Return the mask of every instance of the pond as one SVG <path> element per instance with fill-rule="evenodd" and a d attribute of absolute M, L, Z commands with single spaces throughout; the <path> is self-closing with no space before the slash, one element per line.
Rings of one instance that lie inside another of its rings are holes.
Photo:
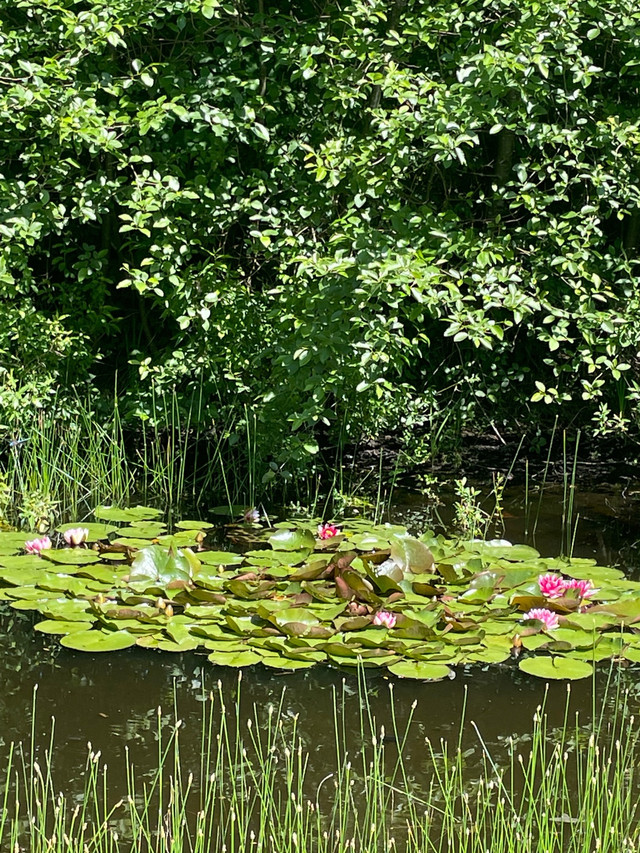
<path fill-rule="evenodd" d="M 4 653 L 1 659 L 0 745 L 6 754 L 10 741 L 29 741 L 33 732 L 36 757 L 43 757 L 55 716 L 55 776 L 67 796 L 80 798 L 86 777 L 87 743 L 108 757 L 113 796 L 125 794 L 125 755 L 133 755 L 140 776 L 151 776 L 158 757 L 158 708 L 167 727 L 176 716 L 182 720 L 181 743 L 183 754 L 197 765 L 202 733 L 202 707 L 208 691 L 220 688 L 230 703 L 239 695 L 239 715 L 243 721 L 257 713 L 260 722 L 266 720 L 269 706 L 282 700 L 283 719 L 293 721 L 308 755 L 307 784 L 315 790 L 324 781 L 335 750 L 334 701 L 345 745 L 358 749 L 362 739 L 362 699 L 357 674 L 322 665 L 304 671 L 284 674 L 258 666 L 243 669 L 240 690 L 237 670 L 215 666 L 197 652 L 173 654 L 137 648 L 103 654 L 83 653 L 60 647 L 57 639 L 34 631 L 32 613 L 13 610 L 1 602 L 0 623 Z M 498 763 L 505 760 L 509 737 L 527 743 L 535 710 L 544 703 L 550 727 L 561 726 L 566 714 L 567 686 L 563 681 L 547 684 L 510 666 L 489 665 L 456 668 L 454 677 L 433 683 L 396 679 L 377 672 L 366 672 L 366 699 L 377 730 L 382 725 L 393 748 L 391 705 L 400 731 L 411 716 L 412 722 L 403 751 L 406 771 L 419 787 L 426 765 L 425 737 L 435 744 L 457 745 L 464 717 L 461 745 L 470 778 L 481 773 L 486 748 Z M 633 502 L 618 489 L 577 493 L 575 511 L 580 517 L 573 555 L 596 559 L 600 565 L 619 566 L 632 578 L 640 572 L 640 526 L 635 517 Z M 605 706 L 613 716 L 617 699 L 608 684 L 609 665 L 600 665 L 594 683 L 590 677 L 571 684 L 570 708 L 586 723 Z M 534 544 L 543 556 L 555 556 L 562 546 L 562 491 L 548 488 L 539 512 Z M 513 542 L 524 542 L 527 521 L 521 492 L 505 493 L 504 536 Z M 419 530 L 424 526 L 425 510 L 415 496 L 398 494 L 388 520 Z M 640 710 L 640 666 L 632 665 L 615 673 L 629 692 L 630 710 Z M 475 721 L 483 737 L 481 741 L 470 721 Z"/>

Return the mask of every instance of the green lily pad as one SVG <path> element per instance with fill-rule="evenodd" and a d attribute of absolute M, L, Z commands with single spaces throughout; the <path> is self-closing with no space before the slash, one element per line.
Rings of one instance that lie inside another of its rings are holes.
<path fill-rule="evenodd" d="M 162 510 L 143 506 L 139 506 L 128 508 L 120 508 L 112 506 L 98 506 L 93 512 L 96 518 L 105 521 L 125 522 L 129 523 L 137 521 L 145 521 L 150 519 L 154 519 L 162 515 Z"/>
<path fill-rule="evenodd" d="M 113 544 L 134 550 L 140 550 L 148 547 L 150 543 L 149 540 L 142 538 L 120 537 L 113 540 Z"/>
<path fill-rule="evenodd" d="M 315 546 L 315 536 L 309 529 L 297 529 L 293 530 L 287 529 L 278 529 L 269 536 L 269 542 L 274 550 L 281 551 L 295 551 L 304 550 L 311 551 Z"/>
<path fill-rule="evenodd" d="M 158 542 L 165 547 L 183 548 L 188 547 L 197 547 L 200 540 L 199 531 L 185 530 L 169 535 L 158 536 Z"/>
<path fill-rule="evenodd" d="M 290 671 L 307 669 L 315 665 L 315 660 L 305 660 L 301 658 L 296 659 L 292 658 L 285 658 L 277 655 L 269 656 L 264 655 L 261 659 L 261 663 L 270 668 L 285 671 Z"/>
<path fill-rule="evenodd" d="M 166 533 L 166 527 L 162 522 L 152 521 L 143 521 L 139 522 L 134 522 L 129 526 L 118 529 L 119 538 L 129 538 L 154 539 Z"/>
<path fill-rule="evenodd" d="M 74 600 L 66 598 L 56 597 L 58 598 L 51 597 L 45 599 L 40 602 L 38 608 L 41 613 L 49 619 L 59 619 L 65 621 L 86 621 L 92 617 L 90 612 L 90 603 L 85 600 Z"/>
<path fill-rule="evenodd" d="M 82 566 L 94 563 L 99 562 L 100 558 L 98 554 L 94 551 L 82 548 L 63 548 L 61 549 L 51 549 L 42 552 L 43 559 L 57 564 L 63 565 Z"/>
<path fill-rule="evenodd" d="M 229 517 L 234 518 L 241 516 L 250 508 L 245 505 L 222 505 L 211 508 L 210 512 L 214 515 Z"/>
<path fill-rule="evenodd" d="M 239 565 L 244 562 L 245 558 L 243 554 L 224 551 L 205 551 L 198 551 L 198 558 L 204 565 L 225 566 Z"/>
<path fill-rule="evenodd" d="M 248 649 L 244 651 L 234 651 L 230 652 L 220 651 L 214 651 L 208 656 L 208 660 L 214 664 L 233 667 L 241 667 L 253 665 L 262 661 L 263 657 L 258 651 Z"/>
<path fill-rule="evenodd" d="M 136 644 L 136 636 L 124 631 L 87 630 L 69 633 L 60 640 L 61 644 L 67 648 L 85 652 L 106 652 L 122 650 L 130 647 Z"/>
<path fill-rule="evenodd" d="M 519 668 L 524 672 L 544 679 L 565 680 L 576 680 L 591 676 L 593 672 L 593 666 L 586 661 L 573 658 L 556 656 L 552 657 L 546 656 L 525 658 L 519 662 Z"/>
<path fill-rule="evenodd" d="M 524 562 L 538 559 L 540 555 L 536 549 L 526 545 L 514 545 L 505 540 L 491 540 L 489 541 L 475 541 L 465 542 L 464 545 L 470 550 L 490 560 L 507 560 L 513 562 Z"/>
<path fill-rule="evenodd" d="M 417 661 L 403 660 L 395 663 L 388 667 L 390 672 L 402 678 L 429 681 L 437 681 L 449 677 L 452 671 L 449 667 L 443 664 L 433 663 L 425 661 Z"/>
<path fill-rule="evenodd" d="M 23 549 L 25 542 L 38 538 L 37 534 L 32 533 L 14 532 L 12 531 L 8 532 L 4 531 L 0 533 L 0 554 L 8 556 Z"/>
<path fill-rule="evenodd" d="M 434 559 L 432 553 L 425 543 L 410 536 L 395 536 L 391 539 L 390 548 L 390 557 L 400 568 L 404 572 L 410 571 L 415 574 L 426 573 L 432 571 L 434 564 Z"/>
<path fill-rule="evenodd" d="M 31 572 L 43 571 L 50 567 L 44 562 L 40 556 L 28 554 L 23 555 L 7 556 L 0 556 L 0 578 L 5 576 L 4 570 L 10 571 Z"/>
<path fill-rule="evenodd" d="M 205 530 L 212 529 L 215 525 L 209 522 L 193 520 L 183 520 L 174 525 L 178 528 L 184 530 Z"/>
<path fill-rule="evenodd" d="M 62 635 L 84 631 L 89 631 L 92 626 L 92 622 L 88 621 L 46 620 L 38 623 L 34 626 L 36 630 L 47 634 Z"/>

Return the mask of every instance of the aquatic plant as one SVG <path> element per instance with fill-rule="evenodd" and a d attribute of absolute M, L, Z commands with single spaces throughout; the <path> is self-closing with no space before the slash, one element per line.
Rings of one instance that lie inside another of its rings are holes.
<path fill-rule="evenodd" d="M 544 626 L 545 631 L 553 630 L 559 627 L 559 620 L 557 614 L 545 608 L 534 608 L 524 614 L 523 619 L 526 620 L 536 620 L 542 623 Z"/>
<path fill-rule="evenodd" d="M 38 554 L 43 550 L 52 548 L 52 544 L 50 539 L 47 535 L 46 536 L 27 541 L 24 544 L 25 551 L 29 554 Z"/>
<path fill-rule="evenodd" d="M 318 525 L 317 532 L 319 539 L 324 540 L 332 538 L 339 535 L 340 531 L 338 527 L 330 523 L 323 523 Z"/>
<path fill-rule="evenodd" d="M 78 527 L 68 529 L 63 532 L 63 537 L 66 543 L 70 545 L 77 546 L 85 542 L 88 538 L 89 533 L 87 528 Z"/>
<path fill-rule="evenodd" d="M 125 750 L 124 781 L 113 782 L 114 764 L 119 772 L 117 756 L 103 760 L 97 746 L 89 745 L 82 792 L 76 796 L 56 771 L 54 733 L 47 747 L 33 742 L 9 747 L 5 770 L 7 780 L 0 819 L 1 850 L 42 853 L 205 853 L 216 850 L 231 853 L 311 853 L 395 853 L 523 853 L 633 853 L 639 846 L 637 765 L 640 761 L 638 724 L 630 712 L 627 698 L 620 695 L 616 713 L 605 723 L 595 715 L 592 721 L 572 720 L 569 691 L 563 725 L 552 730 L 544 708 L 538 708 L 526 737 L 530 746 L 522 752 L 520 740 L 509 737 L 502 760 L 488 747 L 480 727 L 461 718 L 451 740 L 436 743 L 425 737 L 419 777 L 410 773 L 408 737 L 424 710 L 414 702 L 407 720 L 400 723 L 395 712 L 393 685 L 389 685 L 390 721 L 387 732 L 373 718 L 364 679 L 355 693 L 350 685 L 334 696 L 334 748 L 327 750 L 322 764 L 325 775 L 319 784 L 312 771 L 317 745 L 304 743 L 298 718 L 290 715 L 283 695 L 266 709 L 255 707 L 246 717 L 240 713 L 241 680 L 230 698 L 220 685 L 203 698 L 201 720 L 169 723 L 158 708 L 157 724 L 158 760 L 150 773 L 142 775 L 134 751 Z M 201 736 L 195 757 L 183 746 L 183 728 L 194 723 Z M 481 768 L 472 771 L 464 758 L 471 739 L 481 749 Z M 339 719 L 347 714 L 361 720 L 356 738 L 345 736 Z"/>
<path fill-rule="evenodd" d="M 65 648 L 91 652 L 120 650 L 134 645 L 162 651 L 206 653 L 213 664 L 240 667 L 259 664 L 278 670 L 302 670 L 321 662 L 347 667 L 379 667 L 396 676 L 430 680 L 452 677 L 459 666 L 518 664 L 522 671 L 545 678 L 582 678 L 590 675 L 596 662 L 609 659 L 640 663 L 640 582 L 628 580 L 620 570 L 598 566 L 592 560 L 542 558 L 535 549 L 501 540 L 450 540 L 427 532 L 416 539 L 400 525 L 375 524 L 358 517 L 342 523 L 339 535 L 317 538 L 317 520 L 280 522 L 270 528 L 247 522 L 225 528 L 243 544 L 244 553 L 209 547 L 207 535 L 213 524 L 185 518 L 169 533 L 157 510 L 142 506 L 123 509 L 102 506 L 95 509 L 95 520 L 81 525 L 88 547 L 35 547 L 19 532 L 0 532 L 0 597 L 19 610 L 32 610 L 41 617 L 35 629 L 58 637 Z M 79 526 L 73 523 L 58 528 L 55 545 L 62 545 Z"/>

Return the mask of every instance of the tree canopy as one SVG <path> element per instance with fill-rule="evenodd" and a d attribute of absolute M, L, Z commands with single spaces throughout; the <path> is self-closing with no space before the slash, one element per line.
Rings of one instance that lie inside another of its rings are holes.
<path fill-rule="evenodd" d="M 392 427 L 423 426 L 454 413 L 462 421 L 552 422 L 556 414 L 600 433 L 638 431 L 640 299 L 636 282 L 640 226 L 640 10 L 629 0 L 340 0 L 270 3 L 254 0 L 0 0 L 0 114 L 2 125 L 0 240 L 0 423 L 11 429 L 65 390 L 89 387 L 92 394 L 110 393 L 116 377 L 130 419 L 152 417 L 152 395 L 176 388 L 182 400 L 198 397 L 202 419 L 234 426 L 250 416 L 267 451 L 303 461 L 327 430 L 351 439 Z"/>

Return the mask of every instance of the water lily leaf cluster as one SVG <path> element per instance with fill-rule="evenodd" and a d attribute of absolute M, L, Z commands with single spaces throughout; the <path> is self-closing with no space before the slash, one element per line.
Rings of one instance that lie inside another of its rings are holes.
<path fill-rule="evenodd" d="M 269 529 L 250 528 L 249 545 L 244 553 L 207 548 L 206 532 L 210 524 L 185 521 L 170 536 L 154 509 L 140 507 L 129 510 L 98 507 L 95 522 L 87 525 L 87 544 L 62 548 L 63 539 L 37 554 L 25 554 L 26 534 L 0 532 L 0 598 L 19 610 L 32 610 L 39 618 L 35 629 L 59 637 L 63 647 L 87 652 L 114 651 L 134 646 L 173 652 L 200 650 L 215 664 L 238 667 L 260 663 L 276 670 L 305 669 L 320 663 L 381 668 L 399 677 L 433 681 L 453 676 L 456 667 L 508 664 L 545 679 L 577 679 L 592 675 L 594 662 L 611 659 L 640 663 L 640 583 L 627 579 L 621 570 L 598 566 L 591 560 L 543 559 L 534 548 L 502 541 L 454 541 L 428 533 L 414 538 L 400 525 L 377 525 L 362 519 L 349 520 L 329 539 L 316 538 L 316 524 L 284 521 Z M 542 591 L 552 587 L 562 590 L 553 597 Z M 531 616 L 535 612 L 549 615 L 545 622 Z M 552 583 L 539 581 L 551 573 Z"/>

